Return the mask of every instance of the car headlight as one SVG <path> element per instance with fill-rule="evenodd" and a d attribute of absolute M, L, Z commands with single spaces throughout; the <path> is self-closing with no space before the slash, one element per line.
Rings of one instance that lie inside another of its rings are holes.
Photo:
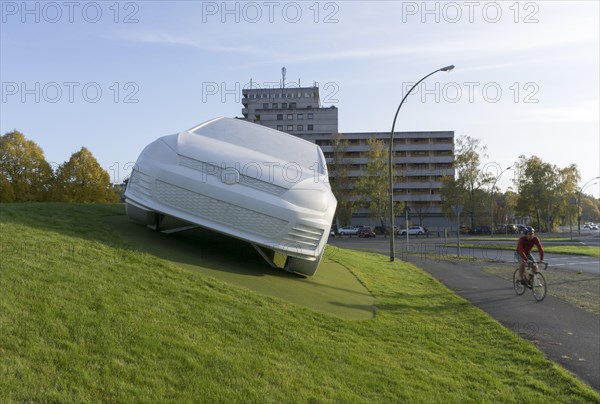
<path fill-rule="evenodd" d="M 312 178 L 298 183 L 291 189 L 285 192 L 282 196 L 283 199 L 295 205 L 305 208 L 322 212 L 326 212 L 332 199 L 332 195 L 328 188 L 323 183 L 315 182 Z"/>

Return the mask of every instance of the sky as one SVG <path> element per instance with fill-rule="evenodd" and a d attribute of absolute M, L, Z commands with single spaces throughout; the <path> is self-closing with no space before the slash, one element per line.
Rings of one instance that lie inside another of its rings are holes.
<path fill-rule="evenodd" d="M 17 129 L 44 149 L 46 160 L 56 167 L 85 145 L 110 174 L 114 183 L 127 177 L 142 148 L 159 137 L 183 131 L 217 116 L 241 116 L 241 90 L 250 86 L 271 87 L 281 85 L 281 67 L 286 67 L 286 87 L 319 85 L 322 105 L 338 107 L 340 132 L 389 132 L 398 103 L 414 83 L 439 68 L 454 64 L 453 72 L 437 72 L 412 91 L 401 109 L 395 131 L 453 130 L 456 136 L 479 138 L 488 151 L 481 156 L 485 170 L 500 175 L 498 186 L 505 191 L 516 173 L 512 170 L 502 171 L 515 163 L 520 155 L 537 157 L 561 168 L 577 164 L 585 193 L 600 197 L 600 176 L 599 27 L 599 1 L 457 1 L 247 1 L 82 1 L 1 1 L 0 76 L 2 91 L 0 126 L 1 134 Z"/>

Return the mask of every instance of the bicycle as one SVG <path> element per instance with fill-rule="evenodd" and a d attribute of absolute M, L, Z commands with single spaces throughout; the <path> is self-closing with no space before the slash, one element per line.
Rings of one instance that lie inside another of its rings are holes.
<path fill-rule="evenodd" d="M 534 272 L 533 269 L 534 262 L 527 262 L 526 265 L 525 272 L 529 280 L 525 285 L 521 280 L 519 274 L 519 268 L 516 269 L 513 275 L 513 285 L 516 293 L 519 297 L 524 294 L 526 289 L 530 288 L 536 301 L 541 301 L 545 298 L 547 290 L 545 278 L 539 270 Z M 543 265 L 542 269 L 546 270 L 549 263 L 543 262 L 538 263 L 538 268 Z"/>

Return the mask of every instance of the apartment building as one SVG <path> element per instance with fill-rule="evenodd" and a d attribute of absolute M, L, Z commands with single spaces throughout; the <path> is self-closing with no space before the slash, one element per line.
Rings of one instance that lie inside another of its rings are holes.
<path fill-rule="evenodd" d="M 338 131 L 338 111 L 336 107 L 322 108 L 320 102 L 319 87 L 297 87 L 290 88 L 244 89 L 242 93 L 243 115 L 245 120 L 298 136 L 307 135 L 313 133 L 334 133 Z"/>
<path fill-rule="evenodd" d="M 398 174 L 394 186 L 394 200 L 403 203 L 410 208 L 412 224 L 422 225 L 434 230 L 450 226 L 449 220 L 443 216 L 441 192 L 443 176 L 454 176 L 454 131 L 420 131 L 418 132 L 396 132 L 394 137 L 393 158 L 395 169 Z M 242 112 L 246 120 L 289 133 L 318 144 L 322 149 L 329 165 L 333 164 L 334 156 L 333 134 L 338 132 L 337 107 L 321 108 L 318 86 L 305 88 L 253 89 L 243 90 L 243 107 Z M 345 132 L 338 135 L 348 143 L 343 152 L 342 164 L 348 165 L 348 179 L 351 184 L 366 173 L 368 145 L 366 141 L 370 138 L 380 139 L 389 146 L 389 132 Z M 353 215 L 352 224 L 379 225 L 370 216 L 370 212 L 365 208 L 358 208 Z M 382 181 L 387 181 L 387 172 L 381 174 Z M 335 176 L 336 170 L 331 170 L 331 175 Z M 403 212 L 398 212 L 398 216 L 403 216 Z"/>

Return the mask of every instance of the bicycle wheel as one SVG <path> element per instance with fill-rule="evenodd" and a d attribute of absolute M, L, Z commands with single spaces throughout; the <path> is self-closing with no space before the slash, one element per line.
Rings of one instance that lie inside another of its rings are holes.
<path fill-rule="evenodd" d="M 535 298 L 538 302 L 543 300 L 546 295 L 546 282 L 544 277 L 541 273 L 537 272 L 533 274 L 532 285 L 532 292 Z"/>
<path fill-rule="evenodd" d="M 525 292 L 526 288 L 526 286 L 522 284 L 520 278 L 519 273 L 519 269 L 517 268 L 514 273 L 513 276 L 513 283 L 514 289 L 516 294 L 520 296 L 521 295 Z"/>

